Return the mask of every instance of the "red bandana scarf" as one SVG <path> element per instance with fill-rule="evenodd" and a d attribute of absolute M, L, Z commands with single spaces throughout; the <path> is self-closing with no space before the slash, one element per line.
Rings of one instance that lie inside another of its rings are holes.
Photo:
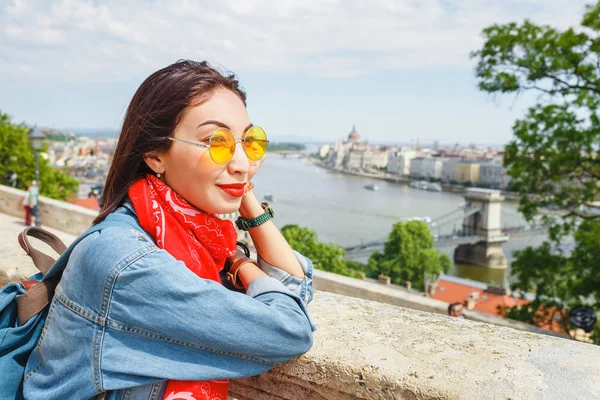
<path fill-rule="evenodd" d="M 212 280 L 221 283 L 219 272 L 223 269 L 227 257 L 235 253 L 237 233 L 232 222 L 228 220 L 222 220 L 215 216 L 199 210 L 190 204 L 160 180 L 151 174 L 132 183 L 128 193 L 142 228 L 153 237 L 158 247 L 164 249 L 177 259 L 184 262 L 186 266 L 200 278 Z M 178 393 L 186 392 L 193 394 L 195 400 L 214 400 L 227 399 L 228 381 L 169 381 L 164 398 L 177 398 Z"/>

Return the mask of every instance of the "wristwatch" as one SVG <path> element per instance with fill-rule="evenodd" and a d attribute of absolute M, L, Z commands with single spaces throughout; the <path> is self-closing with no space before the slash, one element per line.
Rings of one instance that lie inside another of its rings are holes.
<path fill-rule="evenodd" d="M 269 206 L 267 202 L 264 202 L 260 204 L 264 211 L 264 213 L 257 217 L 252 219 L 243 219 L 240 215 L 235 223 L 238 229 L 242 230 L 247 231 L 252 228 L 259 226 L 264 223 L 273 218 L 274 218 L 274 212 Z"/>

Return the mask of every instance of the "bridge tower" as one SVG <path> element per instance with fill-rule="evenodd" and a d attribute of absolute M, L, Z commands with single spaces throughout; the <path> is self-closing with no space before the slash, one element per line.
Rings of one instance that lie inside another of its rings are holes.
<path fill-rule="evenodd" d="M 502 233 L 501 218 L 501 204 L 504 199 L 500 191 L 494 190 L 474 188 L 468 188 L 464 195 L 467 207 L 472 208 L 478 208 L 479 211 L 466 217 L 463 221 L 463 234 L 470 232 L 479 235 L 480 239 L 478 242 L 459 245 L 455 250 L 454 255 L 454 259 L 455 263 L 469 264 L 492 268 L 507 268 L 508 264 L 507 260 L 503 252 L 502 244 L 510 238 Z"/>

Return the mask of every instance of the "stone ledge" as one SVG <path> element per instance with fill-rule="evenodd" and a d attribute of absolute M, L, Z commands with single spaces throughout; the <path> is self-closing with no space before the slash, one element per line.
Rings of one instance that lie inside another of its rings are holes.
<path fill-rule="evenodd" d="M 39 198 L 41 219 L 44 226 L 49 226 L 58 230 L 75 235 L 79 235 L 87 229 L 98 214 L 96 211 L 90 210 L 83 207 L 41 196 Z M 25 195 L 25 191 L 2 185 L 0 185 L 0 213 L 20 217 L 24 217 L 24 210 L 21 204 Z"/>
<path fill-rule="evenodd" d="M 427 297 L 421 293 L 409 291 L 405 288 L 394 285 L 386 285 L 369 281 L 352 278 L 320 270 L 314 270 L 314 283 L 317 290 L 329 292 L 408 308 L 423 311 L 439 314 L 447 315 L 448 303 Z M 541 334 L 564 338 L 568 338 L 568 336 L 539 328 L 533 325 L 476 311 L 464 310 L 465 318 L 475 321 L 488 323 Z"/>
<path fill-rule="evenodd" d="M 552 337 L 471 321 L 458 319 L 319 291 L 309 308 L 318 326 L 313 349 L 297 359 L 260 376 L 232 381 L 230 395 L 240 399 L 459 399 L 600 399 L 600 347 L 570 340 Z"/>

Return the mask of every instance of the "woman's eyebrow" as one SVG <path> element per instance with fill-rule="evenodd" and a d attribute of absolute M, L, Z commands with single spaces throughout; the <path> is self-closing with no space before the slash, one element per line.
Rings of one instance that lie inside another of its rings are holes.
<path fill-rule="evenodd" d="M 206 125 L 214 125 L 227 129 L 231 131 L 230 127 L 224 123 L 216 120 L 208 120 L 204 122 L 203 122 L 196 127 L 199 128 Z M 245 133 L 247 131 L 254 126 L 251 122 L 244 130 Z"/>
<path fill-rule="evenodd" d="M 204 122 L 203 122 L 196 127 L 199 128 L 206 125 L 216 125 L 220 127 L 225 128 L 230 130 L 229 125 L 228 127 L 225 123 L 215 120 L 208 120 Z"/>

